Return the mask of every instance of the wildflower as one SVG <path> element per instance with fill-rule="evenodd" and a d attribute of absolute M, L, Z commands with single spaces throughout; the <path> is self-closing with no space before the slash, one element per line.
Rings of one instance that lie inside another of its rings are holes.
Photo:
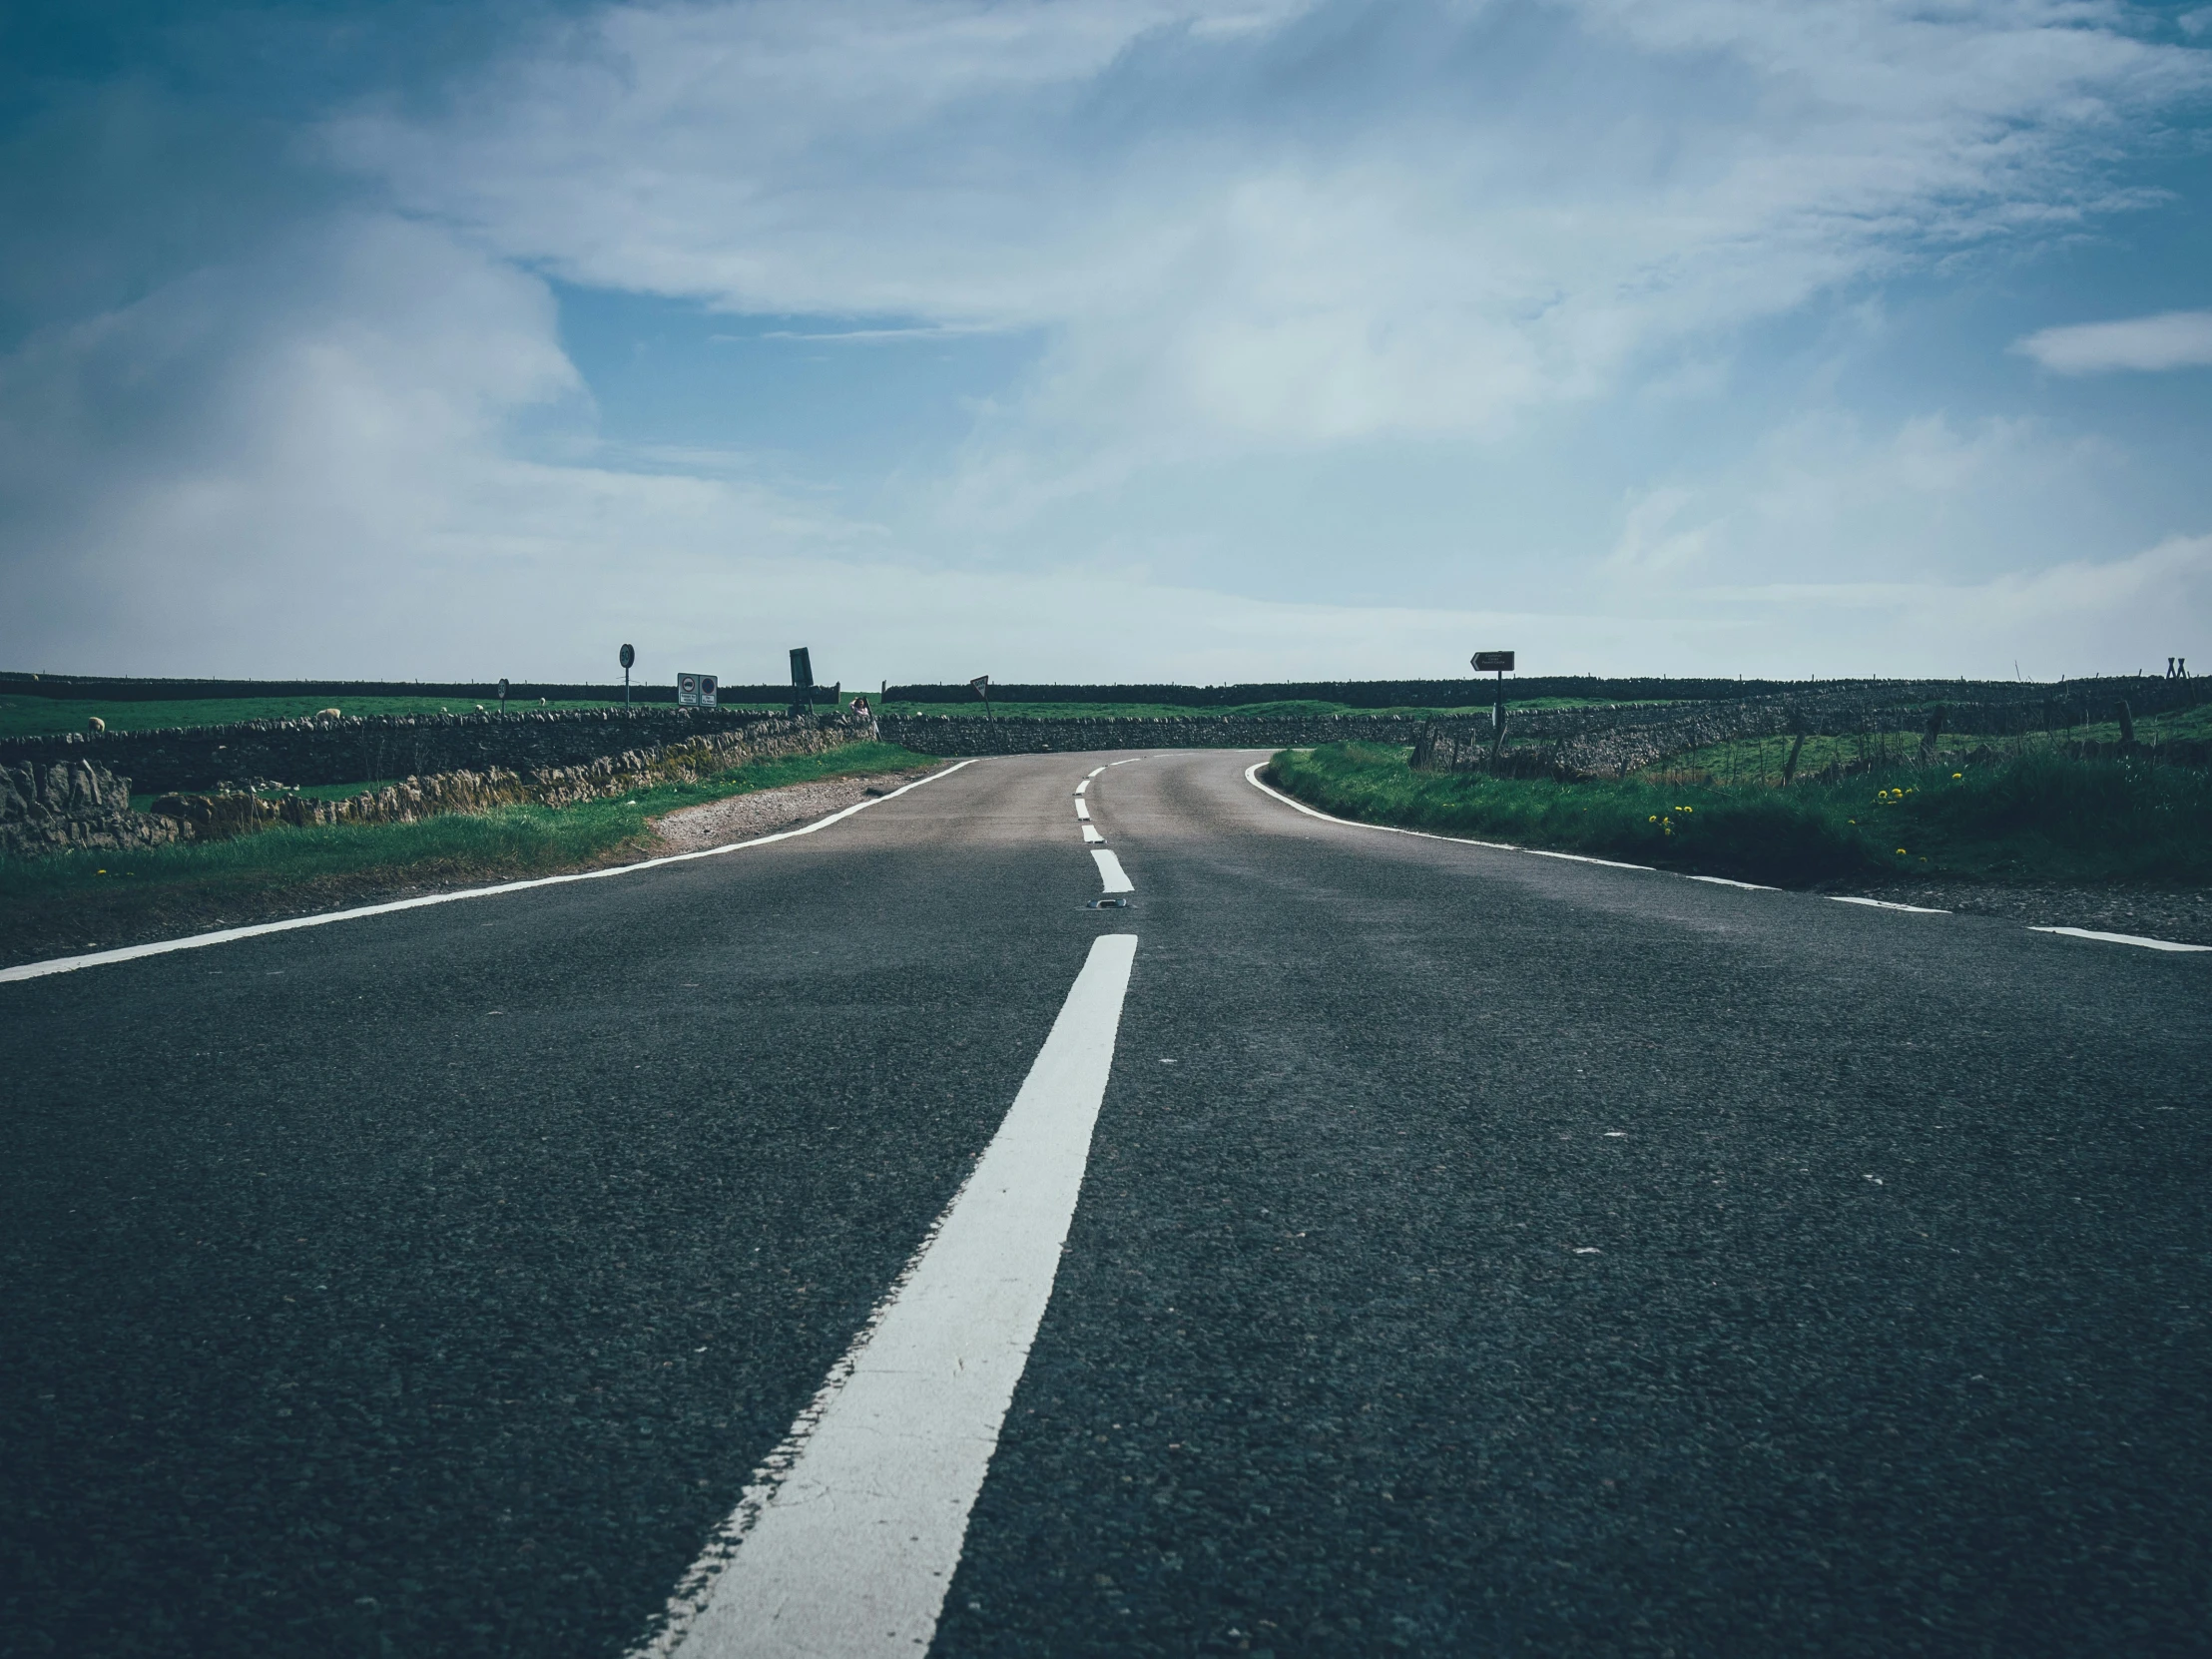
<path fill-rule="evenodd" d="M 1656 824 L 1659 821 L 1657 815 L 1651 815 L 1647 820 L 1647 822 Z"/>
<path fill-rule="evenodd" d="M 1962 780 L 1962 773 L 1953 773 L 1951 776 L 1954 781 Z"/>
<path fill-rule="evenodd" d="M 1898 855 L 1903 856 L 1908 855 L 1906 848 L 1901 847 L 1896 849 Z"/>

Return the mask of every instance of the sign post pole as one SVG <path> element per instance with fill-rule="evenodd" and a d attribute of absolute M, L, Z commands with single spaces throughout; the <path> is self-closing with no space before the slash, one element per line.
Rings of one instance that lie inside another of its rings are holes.
<path fill-rule="evenodd" d="M 630 682 L 630 673 L 635 660 L 635 651 L 631 644 L 625 643 L 620 647 L 619 658 L 624 674 L 625 708 L 627 712 L 631 705 Z"/>
<path fill-rule="evenodd" d="M 1502 686 L 1503 674 L 1515 669 L 1515 653 L 1511 651 L 1482 651 L 1474 654 L 1469 665 L 1477 672 L 1495 672 L 1497 677 L 1495 701 L 1493 707 L 1493 728 L 1501 730 L 1504 723 L 1504 715 Z"/>

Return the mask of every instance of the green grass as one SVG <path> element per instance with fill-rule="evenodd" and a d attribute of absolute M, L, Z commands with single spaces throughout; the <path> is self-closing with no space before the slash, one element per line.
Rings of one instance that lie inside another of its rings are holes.
<path fill-rule="evenodd" d="M 2201 885 L 2212 881 L 2212 777 L 2202 771 L 2124 762 L 2079 762 L 2045 751 L 1952 774 L 1904 767 L 1831 785 L 1800 783 L 1789 789 L 1641 779 L 1580 783 L 1412 773 L 1403 750 L 1344 745 L 1281 754 L 1272 765 L 1280 787 L 1325 811 L 1352 818 L 1787 885 L 1933 875 L 1998 880 L 2050 880 Z"/>
<path fill-rule="evenodd" d="M 629 797 L 560 808 L 516 806 L 481 815 L 447 815 L 413 824 L 277 828 L 224 842 L 176 844 L 130 852 L 70 853 L 24 860 L 0 860 L 0 906 L 54 899 L 126 883 L 142 890 L 194 888 L 246 895 L 277 887 L 366 874 L 418 883 L 532 875 L 599 862 L 650 845 L 649 819 L 676 809 L 764 789 L 830 778 L 858 777 L 943 764 L 889 745 L 851 744 L 823 755 L 780 758 L 743 766 L 695 784 L 668 785 Z"/>

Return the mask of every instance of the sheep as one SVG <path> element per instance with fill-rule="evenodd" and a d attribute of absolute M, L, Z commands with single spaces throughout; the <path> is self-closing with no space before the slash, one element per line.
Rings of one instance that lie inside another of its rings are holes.
<path fill-rule="evenodd" d="M 95 716 L 89 718 L 87 722 L 87 729 L 89 734 L 96 736 L 104 734 L 106 730 L 106 723 L 102 718 Z"/>
<path fill-rule="evenodd" d="M 311 718 L 319 720 L 324 719 L 337 719 L 342 718 L 340 709 L 334 707 L 316 711 Z"/>

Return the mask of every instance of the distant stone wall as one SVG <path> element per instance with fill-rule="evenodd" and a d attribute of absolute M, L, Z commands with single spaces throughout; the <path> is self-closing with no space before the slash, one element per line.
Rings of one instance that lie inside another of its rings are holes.
<path fill-rule="evenodd" d="M 1519 774 L 1550 774 L 1569 778 L 1617 777 L 1677 754 L 1736 739 L 1932 732 L 1932 750 L 1948 750 L 1952 738 L 2062 735 L 2083 725 L 2115 721 L 2123 704 L 2135 718 L 2195 704 L 2197 682 L 2140 679 L 2072 682 L 2057 687 L 1980 683 L 1962 700 L 1957 682 L 1883 683 L 1736 700 L 1656 706 L 1627 706 L 1510 712 L 1502 745 L 1487 719 L 1458 717 L 1427 722 L 1414 742 L 1416 766 L 1441 770 L 1498 769 Z M 2175 764 L 2203 764 L 2192 757 L 2201 744 L 2162 745 L 2157 757 Z M 2126 747 L 2075 744 L 2079 751 Z"/>
<path fill-rule="evenodd" d="M 660 708 L 554 711 L 246 722 L 221 726 L 0 739 L 0 766 L 46 767 L 78 761 L 131 778 L 142 793 L 208 791 L 227 781 L 267 780 L 287 785 L 325 785 L 498 769 L 512 771 L 579 766 L 607 756 L 646 751 L 707 736 L 740 734 L 785 720 L 774 713 L 713 709 Z"/>
<path fill-rule="evenodd" d="M 35 765 L 0 766 L 0 857 L 30 857 L 65 851 L 119 850 L 180 839 L 184 831 L 175 822 L 132 812 L 130 805 L 131 782 L 82 760 Z"/>
<path fill-rule="evenodd" d="M 1271 750 L 1347 742 L 1401 746 L 1413 743 L 1425 722 L 1417 717 L 1362 716 L 1043 719 L 886 715 L 878 721 L 883 739 L 922 754 L 951 757 L 1148 749 L 1238 748 Z"/>

